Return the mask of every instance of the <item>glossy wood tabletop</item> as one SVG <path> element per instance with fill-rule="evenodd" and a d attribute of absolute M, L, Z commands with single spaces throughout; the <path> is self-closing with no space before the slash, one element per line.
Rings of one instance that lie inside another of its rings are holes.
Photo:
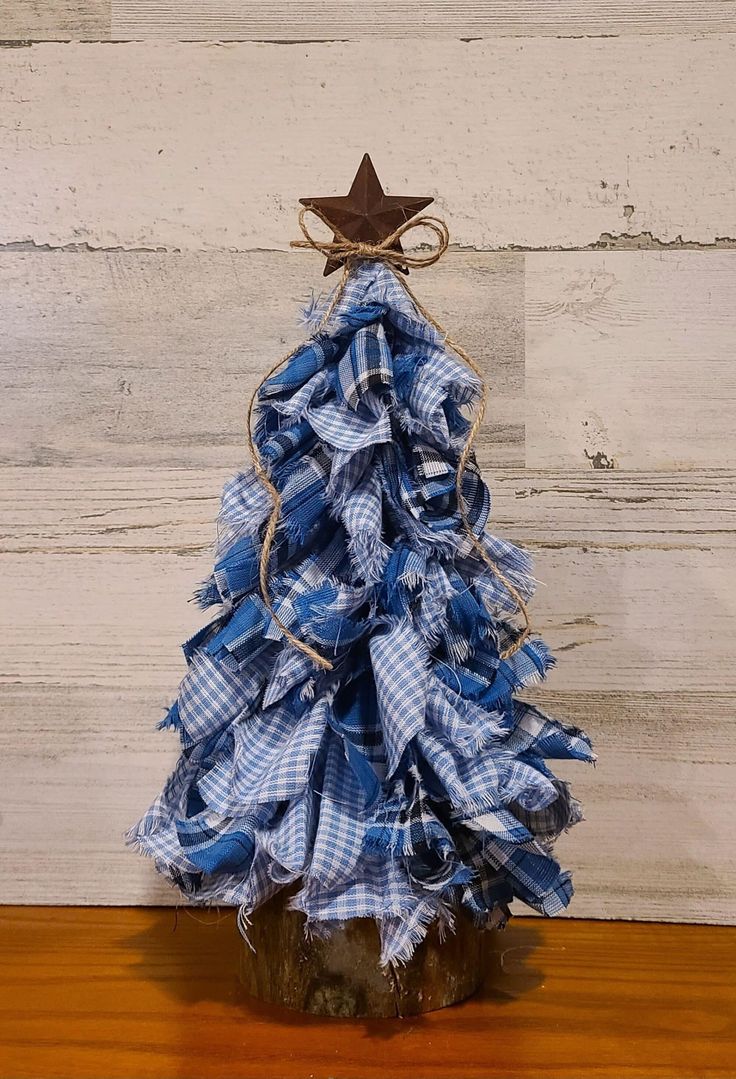
<path fill-rule="evenodd" d="M 733 1079 L 736 1075 L 736 928 L 516 918 L 489 942 L 485 988 L 474 999 L 442 1011 L 407 1020 L 324 1020 L 257 1003 L 244 995 L 237 980 L 239 939 L 232 913 L 148 908 L 10 908 L 0 909 L 0 1069 L 2 1079 L 290 1079 L 399 1079 L 477 1079 L 629 1079 Z"/>

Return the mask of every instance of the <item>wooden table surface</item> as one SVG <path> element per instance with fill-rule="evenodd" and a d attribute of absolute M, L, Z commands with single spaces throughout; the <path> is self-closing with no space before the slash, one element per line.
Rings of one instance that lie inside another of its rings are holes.
<path fill-rule="evenodd" d="M 401 1020 L 323 1020 L 260 1004 L 242 994 L 237 975 L 239 941 L 232 911 L 210 912 L 153 908 L 7 908 L 0 910 L 0 1075 L 5 1079 L 293 1079 L 388 1079 L 411 1076 L 415 1079 L 587 1079 L 591 1077 L 666 1079 L 735 1078 L 736 928 L 516 918 L 490 941 L 486 984 L 480 995 L 460 1005 L 417 1018 Z"/>

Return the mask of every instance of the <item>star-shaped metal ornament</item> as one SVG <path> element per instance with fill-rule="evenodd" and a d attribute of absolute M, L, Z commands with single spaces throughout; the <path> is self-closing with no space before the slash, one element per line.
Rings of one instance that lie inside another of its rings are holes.
<path fill-rule="evenodd" d="M 300 198 L 302 206 L 318 208 L 332 227 L 337 229 L 349 240 L 376 244 L 387 238 L 402 224 L 409 220 L 434 201 L 432 197 L 404 197 L 388 195 L 384 192 L 369 155 L 365 153 L 347 196 L 336 197 Z M 324 271 L 326 277 L 341 266 L 344 260 L 328 258 Z M 402 252 L 401 244 L 398 240 L 391 246 L 391 250 Z"/>

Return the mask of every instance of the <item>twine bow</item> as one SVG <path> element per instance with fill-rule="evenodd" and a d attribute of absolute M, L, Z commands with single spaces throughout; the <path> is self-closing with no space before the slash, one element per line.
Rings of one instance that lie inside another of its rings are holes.
<path fill-rule="evenodd" d="M 441 219 L 431 215 L 422 215 L 405 222 L 379 243 L 349 240 L 332 225 L 318 207 L 303 207 L 299 214 L 299 223 L 304 239 L 291 241 L 290 247 L 317 250 L 331 260 L 345 261 L 347 267 L 356 261 L 368 259 L 380 260 L 393 268 L 422 268 L 435 264 L 449 247 L 449 231 L 445 222 Z M 418 227 L 424 227 L 435 234 L 437 241 L 437 247 L 417 253 L 404 252 L 396 249 L 396 244 L 405 233 Z M 334 232 L 334 241 L 323 241 L 311 236 L 306 224 L 306 216 L 310 213 L 318 217 Z"/>
<path fill-rule="evenodd" d="M 327 325 L 339 303 L 355 263 L 365 259 L 381 261 L 390 269 L 419 312 L 442 337 L 444 341 L 477 376 L 481 384 L 480 403 L 458 463 L 456 475 L 456 495 L 459 514 L 473 547 L 514 601 L 524 622 L 512 644 L 501 653 L 501 659 L 508 659 L 518 651 L 531 633 L 531 624 L 525 599 L 490 557 L 470 524 L 462 488 L 465 470 L 472 453 L 474 441 L 484 418 L 488 397 L 488 387 L 481 369 L 465 350 L 450 337 L 441 325 L 420 302 L 400 272 L 401 268 L 421 268 L 433 265 L 442 257 L 449 245 L 449 232 L 445 221 L 431 215 L 419 215 L 404 223 L 377 244 L 349 240 L 315 207 L 303 207 L 299 214 L 299 225 L 304 239 L 291 241 L 290 247 L 316 250 L 328 258 L 344 262 L 344 270 L 329 306 L 319 323 L 318 332 Z M 333 664 L 313 648 L 293 634 L 274 611 L 269 588 L 269 567 L 270 555 L 281 513 L 282 499 L 261 460 L 252 432 L 252 414 L 259 391 L 265 382 L 303 346 L 298 345 L 278 361 L 264 376 L 250 398 L 246 429 L 249 448 L 255 471 L 271 496 L 273 506 L 264 535 L 259 568 L 260 591 L 265 605 L 286 639 L 324 669 L 333 670 Z M 419 227 L 426 228 L 435 235 L 438 246 L 415 253 L 397 251 L 395 245 L 407 232 Z M 332 241 L 321 240 L 311 235 L 305 222 L 309 212 L 319 218 L 335 234 Z"/>

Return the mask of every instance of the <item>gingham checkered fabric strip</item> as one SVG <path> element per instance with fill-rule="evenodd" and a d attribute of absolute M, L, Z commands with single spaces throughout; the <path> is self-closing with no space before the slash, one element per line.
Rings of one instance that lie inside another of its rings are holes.
<path fill-rule="evenodd" d="M 252 863 L 256 848 L 255 834 L 258 828 L 272 813 L 272 806 L 260 806 L 255 810 L 236 818 L 225 817 L 207 808 L 195 814 L 176 821 L 177 838 L 188 859 L 202 872 L 209 875 L 220 872 L 247 873 Z"/>
<path fill-rule="evenodd" d="M 470 813 L 481 812 L 484 808 L 499 807 L 511 801 L 517 801 L 526 808 L 544 808 L 557 794 L 549 779 L 535 767 L 517 759 L 511 754 L 502 750 L 487 748 L 485 752 L 470 758 L 461 756 L 449 741 L 425 728 L 416 734 L 417 744 L 427 764 L 454 805 Z"/>
<path fill-rule="evenodd" d="M 319 432 L 308 418 L 289 425 L 285 424 L 263 442 L 260 448 L 261 461 L 268 462 L 272 467 L 277 466 L 281 469 L 288 467 L 294 461 L 310 451 L 316 446 Z"/>
<path fill-rule="evenodd" d="M 408 621 L 403 620 L 372 636 L 369 645 L 377 693 L 378 704 L 387 756 L 388 775 L 393 774 L 409 741 L 418 734 L 424 724 L 429 673 L 427 648 Z"/>
<path fill-rule="evenodd" d="M 506 843 L 517 844 L 533 842 L 536 836 L 509 809 L 501 807 L 487 811 L 475 818 L 466 819 L 462 822 L 471 829 L 484 832 Z"/>
<path fill-rule="evenodd" d="M 414 624 L 430 648 L 434 648 L 441 638 L 446 617 L 446 607 L 453 590 L 448 576 L 438 560 L 432 559 L 428 561 L 422 589 L 414 610 Z"/>
<path fill-rule="evenodd" d="M 559 864 L 535 842 L 528 844 L 513 844 L 500 841 L 481 831 L 458 829 L 457 842 L 464 861 L 475 869 L 475 875 L 463 888 L 463 903 L 473 914 L 479 924 L 485 924 L 497 906 L 504 907 L 515 898 L 521 899 L 534 909 L 546 915 L 558 914 L 568 904 L 573 892 L 570 874 L 561 870 Z"/>
<path fill-rule="evenodd" d="M 392 792 L 378 807 L 371 819 L 366 834 L 366 847 L 394 855 L 410 855 L 435 850 L 446 856 L 454 852 L 454 843 L 446 827 L 438 818 L 423 787 L 418 767 L 412 764 L 403 778 L 396 781 Z"/>
<path fill-rule="evenodd" d="M 309 682 L 314 672 L 314 666 L 311 660 L 300 650 L 287 642 L 278 654 L 265 690 L 262 704 L 265 709 L 280 700 L 293 688 Z"/>
<path fill-rule="evenodd" d="M 430 924 L 436 920 L 447 921 L 444 905 L 434 897 L 427 897 L 417 902 L 407 917 L 383 917 L 378 920 L 378 924 L 381 947 L 380 962 L 382 966 L 408 964 L 416 947 L 425 937 Z"/>
<path fill-rule="evenodd" d="M 252 467 L 238 473 L 226 482 L 223 489 L 217 523 L 216 561 L 220 559 L 239 537 L 249 534 L 255 534 L 261 524 L 269 515 L 271 508 L 271 498 Z"/>
<path fill-rule="evenodd" d="M 162 724 L 179 735 L 183 755 L 162 792 L 127 837 L 191 902 L 235 903 L 247 915 L 285 884 L 302 882 L 295 902 L 313 925 L 369 916 L 379 920 L 384 962 L 406 962 L 432 920 L 448 924 L 460 903 L 482 924 L 503 924 L 513 897 L 548 915 L 562 909 L 572 894 L 571 882 L 551 855 L 558 835 L 582 818 L 581 806 L 545 762 L 556 759 L 595 760 L 587 734 L 515 698 L 519 690 L 544 678 L 554 659 L 542 641 L 532 638 L 508 661 L 499 657 L 513 640 L 516 601 L 477 553 L 460 520 L 455 477 L 481 383 L 423 318 L 389 268 L 370 261 L 355 266 L 330 322 L 312 335 L 258 392 L 254 439 L 283 501 L 269 566 L 269 597 L 279 621 L 331 659 L 334 669 L 323 671 L 287 640 L 260 593 L 260 558 L 271 499 L 251 466 L 225 483 L 218 519 L 215 569 L 195 593 L 201 606 L 221 605 L 214 619 L 183 645 L 189 669 Z M 491 560 L 526 598 L 535 585 L 529 552 L 484 531 L 492 500 L 471 454 L 462 486 L 469 520 Z"/>
<path fill-rule="evenodd" d="M 375 448 L 373 463 L 382 486 L 384 503 L 388 510 L 386 516 L 390 523 L 401 521 L 401 530 L 413 548 L 451 559 L 455 552 L 456 542 L 451 533 L 431 528 L 422 521 L 418 494 L 407 474 L 402 474 L 394 445 L 381 445 Z"/>
<path fill-rule="evenodd" d="M 433 444 L 443 451 L 451 448 L 451 433 L 445 407 L 448 398 L 464 403 L 463 399 L 471 401 L 480 393 L 480 385 L 476 377 L 458 364 L 439 354 L 435 354 L 420 367 L 407 398 L 406 403 L 415 420 L 427 434 Z"/>
<path fill-rule="evenodd" d="M 411 910 L 416 904 L 417 896 L 399 859 L 386 860 L 371 854 L 364 853 L 354 869 L 350 880 L 335 888 L 325 888 L 310 875 L 306 878 L 304 887 L 293 897 L 292 907 L 305 913 L 309 921 L 335 921 L 368 916 L 379 917 L 392 914 L 399 915 Z"/>
<path fill-rule="evenodd" d="M 138 823 L 126 832 L 126 841 L 131 845 L 155 858 L 159 864 L 184 873 L 197 871 L 197 867 L 187 859 L 179 842 L 174 823 L 177 817 L 185 814 L 188 795 L 199 770 L 197 765 L 182 756 L 169 777 L 161 793 Z"/>
<path fill-rule="evenodd" d="M 348 450 L 334 449 L 332 456 L 332 468 L 329 483 L 327 489 L 327 495 L 333 510 L 337 515 L 341 511 L 347 498 L 361 480 L 375 459 L 375 448 L 370 446 L 357 450 Z"/>
<path fill-rule="evenodd" d="M 534 849 L 513 845 L 496 839 L 486 838 L 483 844 L 483 860 L 491 865 L 495 864 L 508 874 L 514 894 L 540 913 L 550 916 L 560 913 L 568 904 L 572 894 L 571 874 L 562 871 L 556 861 L 534 844 L 530 844 Z"/>
<path fill-rule="evenodd" d="M 307 870 L 313 844 L 316 819 L 316 796 L 310 786 L 302 794 L 284 805 L 268 826 L 261 831 L 257 837 L 259 845 L 268 856 L 271 876 L 277 875 L 280 880 L 295 879 Z"/>
<path fill-rule="evenodd" d="M 382 494 L 377 474 L 370 470 L 349 493 L 343 503 L 340 516 L 347 533 L 350 553 L 357 572 L 365 581 L 375 584 L 381 577 L 389 557 L 391 548 L 381 539 L 382 527 Z"/>
<path fill-rule="evenodd" d="M 505 748 L 515 754 L 520 755 L 532 752 L 544 758 L 576 759 L 590 761 L 595 760 L 595 755 L 592 751 L 589 737 L 577 727 L 564 724 L 548 716 L 535 706 L 517 700 L 514 705 L 515 721 L 513 730 L 506 739 Z"/>
<path fill-rule="evenodd" d="M 264 640 L 264 632 L 270 616 L 260 596 L 252 594 L 243 600 L 226 623 L 206 642 L 205 649 L 208 655 L 223 660 L 229 652 L 241 661 L 255 656 L 269 643 Z"/>
<path fill-rule="evenodd" d="M 248 913 L 258 908 L 282 888 L 284 884 L 294 879 L 298 874 L 285 874 L 286 880 L 275 879 L 273 871 L 274 863 L 265 849 L 258 845 L 249 874 L 245 877 L 241 876 L 237 886 L 233 888 L 232 898 L 222 901 L 240 905 L 243 912 Z"/>
<path fill-rule="evenodd" d="M 382 727 L 379 714 L 375 682 L 368 657 L 355 661 L 355 675 L 343 683 L 336 693 L 333 703 L 334 728 L 363 755 L 378 777 L 383 778 L 386 772 L 386 761 Z"/>
<path fill-rule="evenodd" d="M 488 711 L 465 701 L 462 697 L 437 679 L 432 679 L 428 693 L 426 719 L 427 724 L 436 730 L 439 735 L 455 747 L 456 752 L 463 756 L 473 756 L 489 743 L 502 739 L 507 732 L 503 717 L 500 712 Z"/>
<path fill-rule="evenodd" d="M 352 643 L 365 635 L 369 627 L 366 618 L 356 616 L 355 612 L 362 608 L 373 592 L 368 585 L 349 586 L 327 582 L 320 588 L 294 600 L 294 608 L 300 626 L 318 646 L 336 651 L 339 647 Z"/>
<path fill-rule="evenodd" d="M 356 308 L 368 303 L 381 305 L 393 320 L 403 317 L 409 323 L 417 322 L 416 335 L 430 345 L 436 345 L 440 338 L 434 329 L 419 316 L 414 304 L 391 270 L 379 263 L 369 261 L 365 261 L 356 265 L 344 288 L 334 314 L 334 321 L 339 325 L 345 317 Z"/>
<path fill-rule="evenodd" d="M 189 739 L 196 742 L 208 737 L 236 719 L 252 712 L 257 703 L 271 664 L 269 657 L 257 656 L 246 672 L 235 672 L 214 660 L 207 652 L 200 650 L 196 654 L 190 667 L 179 688 L 178 709 L 182 725 Z"/>
<path fill-rule="evenodd" d="M 390 441 L 392 434 L 390 418 L 387 410 L 383 409 L 381 415 L 377 417 L 356 412 L 348 428 L 345 422 L 344 406 L 332 401 L 311 409 L 307 413 L 309 423 L 318 436 L 331 446 L 338 449 L 355 451 L 378 443 Z"/>
<path fill-rule="evenodd" d="M 278 580 L 274 589 L 274 608 L 278 618 L 288 626 L 292 626 L 298 621 L 295 605 L 300 598 L 318 592 L 324 585 L 325 581 L 347 573 L 350 567 L 350 560 L 344 532 L 331 528 L 332 539 L 323 547 L 311 553 L 293 568 L 284 572 Z M 277 640 L 283 639 L 283 634 L 275 621 L 271 620 L 265 631 L 265 637 Z"/>
<path fill-rule="evenodd" d="M 391 353 L 384 330 L 379 322 L 371 326 L 362 328 L 355 333 L 346 352 L 338 364 L 338 377 L 337 381 L 338 401 L 355 412 L 367 391 L 377 391 L 384 387 L 391 387 L 393 380 L 393 367 Z"/>
<path fill-rule="evenodd" d="M 319 406 L 334 390 L 336 376 L 333 369 L 329 368 L 320 370 L 311 377 L 291 396 L 285 399 L 275 399 L 269 402 L 269 408 L 282 417 L 284 424 L 296 421 L 306 416 L 310 406 Z"/>
<path fill-rule="evenodd" d="M 282 505 L 282 526 L 289 536 L 302 542 L 312 527 L 323 515 L 327 508 L 326 489 L 330 472 L 330 458 L 323 448 L 318 447 L 312 455 L 302 460 L 296 468 L 291 471 L 281 491 Z"/>
<path fill-rule="evenodd" d="M 222 758 L 198 780 L 198 789 L 206 803 L 224 814 L 236 814 L 240 809 L 264 802 L 287 799 L 301 793 L 307 784 L 311 764 L 327 725 L 328 701 L 324 698 L 317 701 L 309 708 L 297 710 L 293 692 L 288 699 L 262 713 L 232 727 L 232 745 L 223 753 Z"/>
<path fill-rule="evenodd" d="M 503 805 L 515 801 L 529 809 L 542 809 L 557 796 L 553 786 L 547 777 L 541 763 L 527 763 L 507 752 L 493 752 L 488 750 L 483 754 L 472 758 L 462 758 L 459 763 L 459 770 L 463 784 L 472 802 L 477 805 L 482 804 L 484 794 L 492 782 L 496 782 L 500 801 Z"/>
<path fill-rule="evenodd" d="M 364 796 L 359 783 L 347 760 L 342 740 L 331 732 L 322 778 L 316 791 L 318 798 L 318 822 L 309 870 L 310 876 L 326 888 L 332 888 L 351 878 L 360 859 L 366 827 L 364 817 Z"/>

